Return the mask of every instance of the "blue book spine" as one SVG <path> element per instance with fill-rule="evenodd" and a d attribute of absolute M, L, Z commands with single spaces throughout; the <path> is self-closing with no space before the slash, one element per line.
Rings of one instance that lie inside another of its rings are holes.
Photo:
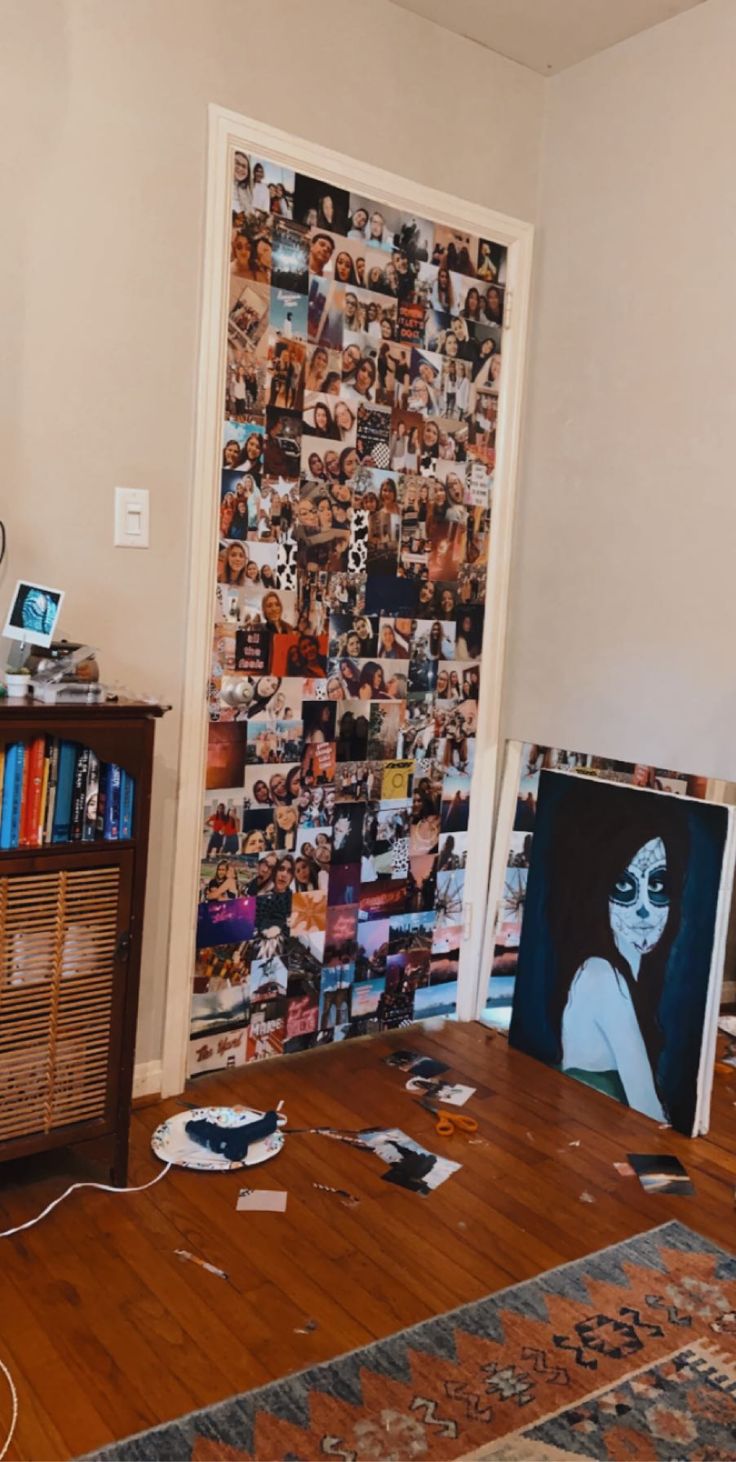
<path fill-rule="evenodd" d="M 71 835 L 71 819 L 77 749 L 73 743 L 61 741 L 59 749 L 58 776 L 51 837 L 52 843 L 69 842 Z"/>
<path fill-rule="evenodd" d="M 132 837 L 133 817 L 134 793 L 135 784 L 133 779 L 126 772 L 121 772 L 121 801 L 120 838 L 127 839 Z"/>
<path fill-rule="evenodd" d="M 121 787 L 121 768 L 116 764 L 109 764 L 107 768 L 107 782 L 104 815 L 104 839 L 109 840 L 117 840 L 120 835 Z"/>
<path fill-rule="evenodd" d="M 24 743 L 20 743 L 17 748 L 18 754 L 16 760 L 12 799 L 10 835 L 10 846 L 14 848 L 19 846 L 20 826 L 23 798 L 23 789 L 25 761 L 29 753 L 29 747 Z"/>
<path fill-rule="evenodd" d="M 12 812 L 15 783 L 15 769 L 20 747 L 16 744 L 11 744 L 6 747 L 2 802 L 0 813 L 0 848 L 5 850 L 11 848 Z"/>

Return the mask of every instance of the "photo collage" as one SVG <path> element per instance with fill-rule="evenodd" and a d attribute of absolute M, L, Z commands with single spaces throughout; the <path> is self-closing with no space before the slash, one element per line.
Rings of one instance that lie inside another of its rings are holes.
<path fill-rule="evenodd" d="M 219 531 L 209 697 L 209 732 L 189 1068 L 192 1075 L 454 1012 L 463 921 L 470 793 L 475 754 L 502 355 L 506 256 L 504 247 L 237 150 L 232 159 L 225 393 L 218 479 Z"/>

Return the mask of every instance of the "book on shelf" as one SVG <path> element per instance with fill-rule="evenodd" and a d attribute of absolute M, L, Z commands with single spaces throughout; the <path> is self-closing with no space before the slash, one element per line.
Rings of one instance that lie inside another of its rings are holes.
<path fill-rule="evenodd" d="M 31 847 L 40 845 L 39 830 L 46 747 L 46 740 L 44 736 L 37 736 L 27 745 L 26 756 L 27 774 L 24 778 L 24 792 L 21 813 L 21 829 L 20 838 L 21 846 Z"/>
<path fill-rule="evenodd" d="M 27 740 L 0 744 L 0 852 L 73 842 L 115 841 L 132 836 L 134 815 L 135 781 L 116 764 L 102 762 L 90 748 L 55 737 L 37 736 Z"/>
<path fill-rule="evenodd" d="M 82 834 L 82 841 L 94 841 L 97 835 L 97 818 L 100 782 L 100 761 L 94 752 L 90 751 L 87 769 Z"/>

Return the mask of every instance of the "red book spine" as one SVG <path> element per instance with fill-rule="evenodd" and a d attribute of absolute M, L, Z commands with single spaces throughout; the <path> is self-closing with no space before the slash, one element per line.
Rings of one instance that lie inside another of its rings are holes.
<path fill-rule="evenodd" d="M 21 815 L 21 825 L 22 831 L 21 846 L 37 846 L 39 842 L 39 829 L 45 754 L 45 737 L 39 736 L 31 744 L 26 762 L 28 770 L 26 782 L 24 778 L 24 798 Z"/>

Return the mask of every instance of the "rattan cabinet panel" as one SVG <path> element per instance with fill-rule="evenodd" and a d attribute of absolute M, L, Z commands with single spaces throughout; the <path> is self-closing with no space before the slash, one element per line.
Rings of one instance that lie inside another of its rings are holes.
<path fill-rule="evenodd" d="M 88 746 L 103 760 L 117 762 L 136 781 L 132 837 L 121 841 L 74 842 L 0 852 L 0 1161 L 53 1147 L 102 1138 L 110 1138 L 110 1170 L 115 1182 L 125 1183 L 146 872 L 154 725 L 162 709 L 147 703 L 125 702 L 79 709 L 6 702 L 0 706 L 0 745 L 47 734 Z"/>

